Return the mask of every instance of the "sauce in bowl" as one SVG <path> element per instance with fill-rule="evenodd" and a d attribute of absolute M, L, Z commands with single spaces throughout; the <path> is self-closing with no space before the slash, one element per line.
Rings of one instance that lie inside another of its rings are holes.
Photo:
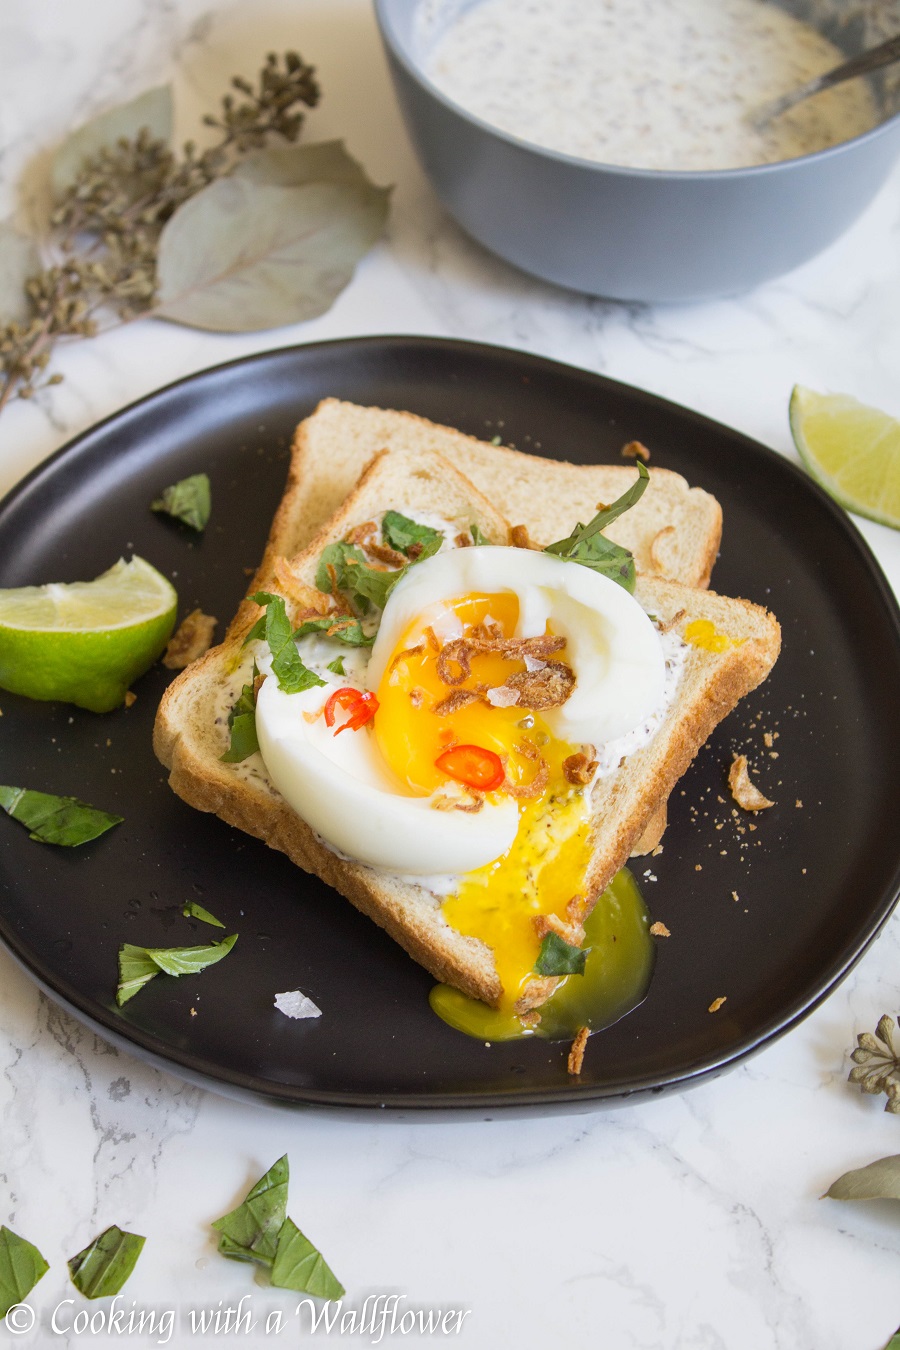
<path fill-rule="evenodd" d="M 437 34 L 424 53 L 421 67 L 438 88 L 461 107 L 499 129 L 544 148 L 603 163 L 658 170 L 720 170 L 776 162 L 802 156 L 848 140 L 876 126 L 880 118 L 867 83 L 854 80 L 797 106 L 759 133 L 749 119 L 762 106 L 838 64 L 847 56 L 812 27 L 764 0 L 483 0 L 451 18 L 450 8 L 432 0 L 425 8 L 425 24 Z"/>

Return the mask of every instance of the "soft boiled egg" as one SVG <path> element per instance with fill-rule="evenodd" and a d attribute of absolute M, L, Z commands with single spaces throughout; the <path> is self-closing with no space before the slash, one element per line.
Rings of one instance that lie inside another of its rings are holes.
<path fill-rule="evenodd" d="M 322 714 L 340 682 L 286 695 L 272 675 L 263 682 L 257 699 L 256 722 L 261 752 L 272 781 L 291 806 L 333 848 L 358 862 L 408 877 L 475 874 L 508 855 L 518 836 L 560 840 L 585 824 L 586 811 L 562 773 L 568 755 L 631 731 L 652 713 L 664 695 L 664 661 L 658 635 L 644 611 L 621 586 L 583 566 L 532 550 L 486 546 L 448 550 L 413 566 L 388 597 L 364 682 L 379 702 L 375 715 L 354 731 L 342 712 L 330 727 Z M 548 707 L 545 680 L 562 679 L 566 700 Z"/>

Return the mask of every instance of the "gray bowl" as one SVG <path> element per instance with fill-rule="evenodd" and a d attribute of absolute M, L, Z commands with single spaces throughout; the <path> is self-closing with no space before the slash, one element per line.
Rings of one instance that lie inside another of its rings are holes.
<path fill-rule="evenodd" d="M 415 13 L 423 0 L 373 0 L 402 112 L 417 155 L 441 200 L 466 231 L 492 251 L 530 273 L 569 288 L 609 298 L 652 302 L 696 300 L 737 293 L 797 266 L 832 243 L 863 211 L 884 181 L 900 152 L 900 77 L 896 66 L 872 82 L 885 120 L 875 129 L 846 143 L 798 159 L 746 169 L 696 172 L 638 170 L 602 164 L 541 148 L 500 131 L 453 103 L 432 84 L 420 67 Z M 782 7 L 817 26 L 850 55 L 900 30 L 900 0 L 849 6 L 846 0 L 780 0 Z M 455 0 L 458 11 L 470 0 Z"/>

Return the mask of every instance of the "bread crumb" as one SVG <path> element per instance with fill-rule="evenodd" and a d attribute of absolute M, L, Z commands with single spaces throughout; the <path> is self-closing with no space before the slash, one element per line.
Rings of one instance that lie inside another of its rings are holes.
<path fill-rule="evenodd" d="M 774 806 L 774 802 L 766 798 L 750 780 L 747 757 L 743 755 L 735 755 L 728 776 L 729 785 L 734 799 L 743 810 L 758 811 Z"/>
<path fill-rule="evenodd" d="M 190 1010 L 190 1015 L 191 1017 L 195 1017 L 198 1015 L 196 1009 L 192 1006 Z"/>
<path fill-rule="evenodd" d="M 722 1007 L 726 1001 L 727 996 L 721 996 L 714 999 L 712 1003 L 709 1005 L 708 1012 L 713 1013 L 717 1012 Z"/>
<path fill-rule="evenodd" d="M 779 758 L 779 752 L 773 750 L 769 752 L 769 758 L 774 759 Z"/>
<path fill-rule="evenodd" d="M 656 921 L 651 926 L 649 930 L 651 935 L 661 937 L 670 937 L 671 933 L 665 924 L 660 921 Z"/>
<path fill-rule="evenodd" d="M 798 798 L 795 802 L 795 809 L 803 809 L 803 804 L 802 800 Z"/>
<path fill-rule="evenodd" d="M 739 897 L 738 892 L 733 890 L 731 894 L 732 898 L 735 902 L 739 902 Z"/>
<path fill-rule="evenodd" d="M 663 844 L 657 844 L 651 852 L 651 857 L 656 857 L 663 853 Z"/>
<path fill-rule="evenodd" d="M 630 458 L 635 459 L 639 458 L 645 463 L 649 461 L 651 457 L 651 451 L 639 441 L 633 440 L 623 446 L 620 453 L 622 458 Z"/>
<path fill-rule="evenodd" d="M 124 706 L 128 708 L 132 707 L 137 700 L 137 696 L 133 691 L 127 690 L 124 696 Z"/>
<path fill-rule="evenodd" d="M 773 745 L 773 737 L 771 732 L 765 732 L 763 738 L 764 743 L 767 748 L 771 748 Z"/>
<path fill-rule="evenodd" d="M 702 865 L 696 863 L 694 871 L 698 871 L 698 872 L 702 870 Z"/>
<path fill-rule="evenodd" d="M 568 1054 L 567 1068 L 568 1074 L 572 1076 L 577 1076 L 581 1074 L 586 1044 L 590 1031 L 588 1027 L 584 1026 L 579 1029 Z"/>

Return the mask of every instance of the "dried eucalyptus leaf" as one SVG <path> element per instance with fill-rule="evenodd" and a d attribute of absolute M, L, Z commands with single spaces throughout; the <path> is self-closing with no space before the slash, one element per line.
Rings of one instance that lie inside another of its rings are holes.
<path fill-rule="evenodd" d="M 347 153 L 343 141 L 337 140 L 304 145 L 275 146 L 248 153 L 238 164 L 231 176 L 262 186 L 296 187 L 313 182 L 341 183 L 362 188 L 373 188 L 361 165 Z"/>
<path fill-rule="evenodd" d="M 381 234 L 386 219 L 389 190 L 336 183 L 310 183 L 296 187 L 259 186 L 233 177 L 212 183 L 178 209 L 162 231 L 158 259 L 158 316 L 212 331 L 236 332 L 255 331 L 310 319 L 325 312 L 352 277 L 355 265 Z"/>
<path fill-rule="evenodd" d="M 0 222 L 0 326 L 12 321 L 27 322 L 31 312 L 31 303 L 24 289 L 26 280 L 41 269 L 41 260 L 33 240 L 22 234 L 8 221 Z"/>
<path fill-rule="evenodd" d="M 57 200 L 75 180 L 85 160 L 97 154 L 103 147 L 114 145 L 119 138 L 134 139 L 141 130 L 146 128 L 154 139 L 161 140 L 168 144 L 171 139 L 173 122 L 173 104 L 171 86 L 165 85 L 149 89 L 130 102 L 110 109 L 80 127 L 65 140 L 56 152 L 51 171 L 51 180 L 54 196 Z"/>
<path fill-rule="evenodd" d="M 900 1155 L 893 1155 L 881 1159 L 862 1168 L 849 1171 L 841 1176 L 831 1185 L 826 1193 L 828 1197 L 843 1200 L 893 1199 L 900 1200 Z"/>

